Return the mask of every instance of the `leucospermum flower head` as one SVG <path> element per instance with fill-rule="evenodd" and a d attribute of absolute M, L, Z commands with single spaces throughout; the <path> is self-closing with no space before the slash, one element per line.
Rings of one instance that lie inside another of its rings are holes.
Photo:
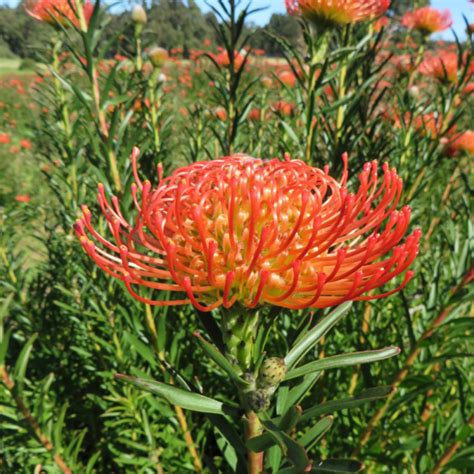
<path fill-rule="evenodd" d="M 452 26 L 452 20 L 450 11 L 448 10 L 441 11 L 430 7 L 422 7 L 413 11 L 405 13 L 401 21 L 402 25 L 409 29 L 417 30 L 426 35 L 445 30 Z"/>
<path fill-rule="evenodd" d="M 327 168 L 321 170 L 298 160 L 262 160 L 243 155 L 236 155 L 207 162 L 198 162 L 179 169 L 152 189 L 151 182 L 139 180 L 136 163 L 138 152 L 136 148 L 132 156 L 136 183 L 131 188 L 138 214 L 132 223 L 123 217 L 117 197 L 107 199 L 103 186 L 99 185 L 99 202 L 113 239 L 102 236 L 93 226 L 91 211 L 83 206 L 83 217 L 75 225 L 75 230 L 85 250 L 105 272 L 123 281 L 131 294 L 140 301 L 156 305 L 171 305 L 191 303 L 200 310 L 209 311 L 222 305 L 227 309 L 237 303 L 250 308 L 265 304 L 295 309 L 310 307 L 321 308 L 337 305 L 347 300 L 368 300 L 390 295 L 399 289 L 367 297 L 366 293 L 382 286 L 398 275 L 405 273 L 401 287 L 410 280 L 413 272 L 405 272 L 417 254 L 421 232 L 417 229 L 401 243 L 409 225 L 410 208 L 396 209 L 402 190 L 402 182 L 395 170 L 384 164 L 382 177 L 378 175 L 378 162 L 366 163 L 359 177 L 359 189 L 353 194 L 347 188 L 347 157 L 344 157 L 345 169 L 339 181 L 330 176 Z M 170 301 L 160 301 L 160 290 L 186 294 Z M 144 296 L 141 287 L 152 290 Z"/>
<path fill-rule="evenodd" d="M 463 132 L 456 134 L 451 138 L 447 138 L 446 147 L 447 153 L 453 157 L 461 152 L 465 152 L 470 156 L 474 156 L 474 130 L 468 130 Z"/>
<path fill-rule="evenodd" d="M 75 1 L 63 0 L 27 0 L 25 4 L 25 10 L 30 16 L 38 20 L 55 25 L 58 23 L 67 26 L 68 21 L 72 22 L 75 26 L 79 26 L 79 22 L 77 17 Z M 93 12 L 94 6 L 89 1 L 85 1 L 83 6 L 84 16 L 88 24 Z M 72 4 L 74 8 L 70 8 Z"/>
<path fill-rule="evenodd" d="M 441 51 L 435 56 L 427 56 L 420 65 L 420 72 L 425 75 L 442 82 L 448 81 L 446 82 L 456 83 L 458 80 L 458 73 L 464 68 L 465 64 L 459 62 L 459 58 L 457 53 L 453 52 Z M 468 78 L 474 75 L 474 62 L 467 65 L 467 71 Z"/>
<path fill-rule="evenodd" d="M 388 9 L 390 5 L 390 0 L 302 0 L 294 1 L 288 0 L 286 4 L 288 12 L 293 15 L 300 14 L 318 25 L 341 25 L 370 20 L 377 18 L 385 13 Z"/>

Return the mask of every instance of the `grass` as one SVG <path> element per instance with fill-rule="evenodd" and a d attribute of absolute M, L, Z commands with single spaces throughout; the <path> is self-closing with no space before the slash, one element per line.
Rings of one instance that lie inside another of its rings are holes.
<path fill-rule="evenodd" d="M 20 75 L 27 75 L 33 72 L 31 69 L 20 69 L 21 64 L 23 59 L 19 58 L 0 58 L 0 76 L 2 75 L 14 73 Z"/>

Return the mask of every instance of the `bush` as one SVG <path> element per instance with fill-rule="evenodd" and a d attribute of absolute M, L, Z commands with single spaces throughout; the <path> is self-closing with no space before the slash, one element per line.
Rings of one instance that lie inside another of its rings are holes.
<path fill-rule="evenodd" d="M 28 58 L 22 60 L 19 66 L 19 70 L 34 70 L 36 66 L 36 62 L 32 59 Z"/>

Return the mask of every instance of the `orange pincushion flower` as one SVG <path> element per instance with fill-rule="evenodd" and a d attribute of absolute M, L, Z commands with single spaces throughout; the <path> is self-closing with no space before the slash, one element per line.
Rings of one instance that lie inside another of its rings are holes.
<path fill-rule="evenodd" d="M 16 195 L 15 198 L 16 201 L 22 203 L 28 203 L 31 201 L 31 197 L 28 195 Z"/>
<path fill-rule="evenodd" d="M 219 66 L 226 67 L 230 65 L 231 61 L 231 57 L 226 50 L 222 50 L 217 54 L 209 54 Z M 234 69 L 240 69 L 245 59 L 243 55 L 239 51 L 234 51 Z"/>
<path fill-rule="evenodd" d="M 426 35 L 445 30 L 449 28 L 452 24 L 451 12 L 448 10 L 441 11 L 430 7 L 422 7 L 410 12 L 408 12 L 402 17 L 401 24 L 407 28 L 417 30 Z"/>
<path fill-rule="evenodd" d="M 454 125 L 448 130 L 444 131 L 443 129 L 445 120 L 441 114 L 431 112 L 431 113 L 413 115 L 408 112 L 401 117 L 395 110 L 388 110 L 386 113 L 386 117 L 393 121 L 398 128 L 405 128 L 412 127 L 420 134 L 437 140 L 443 132 L 451 135 L 456 132 L 456 125 Z"/>
<path fill-rule="evenodd" d="M 25 4 L 25 10 L 30 16 L 38 20 L 54 25 L 59 23 L 65 26 L 67 25 L 67 19 L 77 27 L 79 26 L 79 21 L 76 13 L 70 4 L 70 0 L 27 0 Z M 88 23 L 93 13 L 94 7 L 89 1 L 85 1 L 83 7 L 83 9 L 86 22 Z M 71 2 L 75 9 L 75 2 L 72 0 Z"/>
<path fill-rule="evenodd" d="M 337 24 L 341 25 L 370 20 L 374 19 L 384 14 L 388 9 L 390 5 L 390 0 L 298 0 L 299 10 L 303 16 L 317 24 L 325 25 L 330 24 Z"/>
<path fill-rule="evenodd" d="M 308 307 L 321 308 L 337 305 L 347 300 L 367 300 L 389 295 L 399 290 L 376 296 L 362 296 L 367 292 L 383 285 L 407 269 L 417 254 L 421 232 L 417 230 L 400 245 L 409 225 L 410 209 L 395 210 L 402 191 L 402 182 L 395 170 L 383 165 L 383 178 L 377 177 L 377 162 L 366 163 L 359 177 L 360 187 L 354 195 L 347 190 L 347 157 L 344 157 L 345 168 L 340 182 L 329 176 L 328 171 L 312 167 L 299 160 L 262 160 L 243 155 L 236 155 L 208 162 L 199 162 L 179 169 L 166 179 L 162 179 L 154 190 L 149 181 L 140 182 L 136 162 L 139 151 L 135 149 L 132 156 L 136 184 L 131 187 L 137 211 L 135 221 L 131 224 L 123 217 L 117 197 L 107 200 L 103 186 L 99 185 L 99 202 L 115 241 L 109 241 L 94 229 L 90 211 L 84 206 L 82 219 L 75 223 L 75 230 L 85 250 L 105 272 L 123 281 L 131 294 L 140 301 L 160 306 L 191 303 L 204 312 L 223 305 L 227 309 L 236 303 L 249 307 L 266 304 L 296 309 Z M 167 302 L 137 294 L 136 287 L 185 293 L 188 297 Z M 410 280 L 413 272 L 406 272 L 402 287 Z"/>
<path fill-rule="evenodd" d="M 448 154 L 453 156 L 463 151 L 470 155 L 474 156 L 474 130 L 469 130 L 458 134 L 448 141 L 447 146 L 447 150 Z"/>
<path fill-rule="evenodd" d="M 430 56 L 423 60 L 420 66 L 420 72 L 423 74 L 439 81 L 447 81 L 455 84 L 458 80 L 458 70 L 465 66 L 463 64 L 459 65 L 459 59 L 457 54 L 453 52 L 444 52 L 446 51 L 438 53 L 438 56 Z M 470 78 L 474 73 L 474 63 L 469 64 L 467 73 Z"/>
<path fill-rule="evenodd" d="M 295 86 L 296 82 L 296 77 L 294 73 L 290 71 L 282 71 L 282 72 L 278 74 L 278 76 L 280 80 L 285 86 L 290 87 L 290 88 Z"/>
<path fill-rule="evenodd" d="M 10 144 L 11 142 L 11 136 L 7 133 L 0 133 L 0 144 Z"/>

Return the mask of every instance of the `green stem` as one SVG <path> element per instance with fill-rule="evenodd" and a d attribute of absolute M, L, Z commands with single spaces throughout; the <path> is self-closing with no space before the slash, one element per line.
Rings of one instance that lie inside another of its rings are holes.
<path fill-rule="evenodd" d="M 348 60 L 346 56 L 342 60 L 342 64 L 339 76 L 338 93 L 338 101 L 345 99 L 347 91 L 347 84 Z M 346 104 L 340 104 L 337 111 L 336 128 L 336 146 L 339 142 L 342 134 L 342 128 L 344 121 L 346 108 Z M 345 42 L 347 46 L 350 43 L 351 33 L 351 28 L 348 24 L 346 32 L 346 38 Z"/>
<path fill-rule="evenodd" d="M 329 30 L 325 29 L 319 31 L 315 31 L 313 37 L 313 41 L 310 45 L 311 54 L 311 63 L 308 75 L 306 109 L 305 115 L 306 119 L 306 140 L 305 159 L 307 163 L 310 163 L 312 159 L 312 147 L 316 125 L 314 121 L 316 102 L 315 98 L 316 94 L 318 63 L 322 61 L 327 50 L 329 38 L 328 39 Z"/>
<path fill-rule="evenodd" d="M 159 106 L 158 99 L 156 95 L 156 90 L 159 71 L 158 69 L 155 69 L 150 79 L 149 84 L 150 110 L 152 127 L 153 131 L 153 138 L 155 153 L 159 153 L 161 148 L 161 144 L 160 129 L 158 121 L 158 110 Z"/>
<path fill-rule="evenodd" d="M 225 344 L 230 356 L 239 367 L 242 373 L 246 372 L 250 369 L 252 362 L 252 357 L 258 322 L 260 317 L 258 311 L 239 308 L 232 308 L 225 313 L 222 319 L 222 331 Z"/>
<path fill-rule="evenodd" d="M 143 64 L 142 53 L 142 39 L 141 41 L 142 25 L 139 23 L 135 23 L 135 30 L 136 52 L 136 60 L 135 58 L 136 71 L 142 71 Z"/>
<path fill-rule="evenodd" d="M 84 14 L 83 1 L 79 0 L 76 4 L 77 14 L 79 20 L 79 24 L 86 54 L 88 76 L 92 89 L 92 94 L 96 118 L 100 132 L 102 141 L 106 149 L 107 158 L 108 158 L 111 177 L 116 191 L 121 194 L 122 189 L 122 185 L 117 163 L 117 159 L 114 152 L 109 143 L 109 131 L 105 115 L 101 105 L 101 98 L 98 72 L 96 68 L 89 37 L 87 33 L 88 31 L 88 25 Z"/>
<path fill-rule="evenodd" d="M 410 123 L 408 128 L 406 131 L 405 137 L 403 145 L 403 152 L 400 158 L 400 165 L 403 166 L 405 162 L 409 155 L 409 145 L 411 140 L 413 129 L 412 123 Z"/>
<path fill-rule="evenodd" d="M 55 73 L 54 78 L 54 86 L 55 92 L 58 102 L 65 142 L 65 149 L 63 153 L 63 158 L 70 166 L 70 182 L 72 190 L 72 194 L 74 201 L 76 201 L 78 192 L 77 177 L 77 167 L 73 152 L 72 131 L 68 106 L 65 94 L 58 77 L 60 74 L 60 62 L 59 55 L 62 45 L 62 41 L 58 38 L 53 39 L 53 46 L 52 53 L 53 55 L 52 68 Z"/>

